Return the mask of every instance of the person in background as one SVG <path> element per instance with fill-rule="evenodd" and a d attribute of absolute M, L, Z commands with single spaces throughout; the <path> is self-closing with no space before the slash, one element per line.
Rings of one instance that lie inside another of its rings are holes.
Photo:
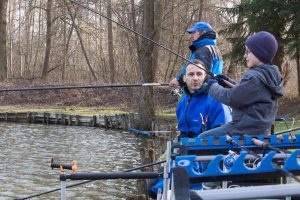
<path fill-rule="evenodd" d="M 232 109 L 232 121 L 220 127 L 203 132 L 199 137 L 202 138 L 207 138 L 208 136 L 235 135 L 261 135 L 259 134 L 269 135 L 271 131 L 271 126 L 278 110 L 278 99 L 284 95 L 283 79 L 278 67 L 272 64 L 272 61 L 278 49 L 278 43 L 274 36 L 270 32 L 261 31 L 248 38 L 245 42 L 245 52 L 244 57 L 249 70 L 244 73 L 240 83 L 231 88 L 226 88 L 223 80 L 231 80 L 225 76 L 217 76 L 208 80 L 209 95 L 226 105 L 230 106 Z"/>
<path fill-rule="evenodd" d="M 192 60 L 196 59 L 200 60 L 205 64 L 205 68 L 213 73 L 218 75 L 222 73 L 223 66 L 223 62 L 221 54 L 217 47 L 216 48 L 217 43 L 216 39 L 217 35 L 215 31 L 214 31 L 209 23 L 205 22 L 196 22 L 192 28 L 187 29 L 187 31 L 190 35 L 190 38 L 192 42 L 191 46 L 189 46 L 191 53 L 188 60 Z M 183 87 L 184 85 L 183 76 L 185 73 L 186 68 L 189 63 L 190 62 L 186 62 L 183 66 L 181 70 L 180 75 L 170 81 L 169 86 L 174 88 Z"/>

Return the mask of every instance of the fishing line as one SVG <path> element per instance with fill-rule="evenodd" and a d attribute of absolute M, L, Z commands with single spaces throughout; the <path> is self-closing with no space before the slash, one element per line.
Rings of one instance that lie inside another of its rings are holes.
<path fill-rule="evenodd" d="M 297 127 L 290 129 L 278 132 L 274 133 L 274 135 L 279 135 L 285 133 L 291 133 L 291 132 L 296 130 L 300 130 L 300 127 Z"/>
<path fill-rule="evenodd" d="M 132 32 L 137 35 L 153 43 L 162 48 L 175 55 L 179 57 L 190 64 L 192 64 L 197 67 L 203 70 L 212 77 L 216 76 L 210 71 L 205 68 L 202 67 L 189 60 L 177 53 L 171 49 L 157 42 L 142 34 L 136 31 L 129 27 L 118 22 L 117 21 L 110 18 L 91 8 L 87 6 L 81 4 L 76 1 L 72 0 L 69 0 L 70 2 L 75 4 L 96 14 L 118 25 L 127 30 Z"/>
<path fill-rule="evenodd" d="M 166 162 L 165 160 L 161 161 L 160 161 L 152 163 L 147 164 L 137 167 L 123 171 L 124 172 L 129 172 L 141 169 L 152 166 L 160 164 Z M 41 196 L 47 194 L 61 190 L 61 188 L 58 188 L 51 190 L 41 193 L 26 197 L 22 198 L 17 198 L 14 200 L 24 200 L 29 199 L 35 197 Z M 88 183 L 95 181 L 96 180 L 88 180 L 86 181 L 85 181 L 78 183 L 67 186 L 66 187 L 66 188 L 70 188 L 74 187 Z"/>

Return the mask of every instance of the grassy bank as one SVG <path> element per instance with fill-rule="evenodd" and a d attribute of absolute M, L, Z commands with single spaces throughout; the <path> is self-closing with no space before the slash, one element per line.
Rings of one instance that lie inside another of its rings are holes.
<path fill-rule="evenodd" d="M 118 108 L 109 108 L 87 107 L 47 107 L 49 108 L 41 107 L 28 107 L 8 106 L 0 106 L 0 111 L 1 113 L 10 112 L 41 112 L 56 113 L 70 115 L 90 116 L 99 115 L 109 115 L 124 114 L 128 113 L 128 112 Z M 159 109 L 156 114 L 157 116 L 157 121 L 159 121 L 163 123 L 165 122 L 169 124 L 176 126 L 177 121 L 176 120 L 175 109 L 171 108 L 173 109 Z M 295 122 L 291 121 L 284 122 L 282 121 L 278 122 L 274 122 L 275 126 L 275 132 L 277 132 L 289 129 L 295 127 L 300 127 L 300 120 L 296 120 Z M 295 133 L 300 133 L 300 130 L 299 130 L 292 132 Z"/>
<path fill-rule="evenodd" d="M 130 112 L 117 108 L 110 108 L 88 107 L 46 107 L 48 108 L 42 107 L 29 107 L 9 106 L 0 106 L 0 112 L 4 113 L 7 112 L 42 112 L 57 113 L 69 115 L 91 116 L 96 115 L 106 115 L 125 114 Z M 171 109 L 163 110 L 158 110 L 156 114 L 157 115 L 159 119 L 175 120 L 176 121 L 175 109 Z"/>
<path fill-rule="evenodd" d="M 42 112 L 57 113 L 69 115 L 91 116 L 96 115 L 108 115 L 123 114 L 128 112 L 126 112 L 122 110 L 120 110 L 116 108 L 109 108 L 103 109 L 103 108 L 83 107 L 57 107 L 39 108 L 35 108 L 37 107 L 31 108 L 18 107 L 6 106 L 1 106 L 0 108 L 0 112 Z"/>

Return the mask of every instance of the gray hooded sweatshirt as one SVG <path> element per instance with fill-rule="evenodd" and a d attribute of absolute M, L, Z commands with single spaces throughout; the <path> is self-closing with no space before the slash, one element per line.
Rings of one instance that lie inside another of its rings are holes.
<path fill-rule="evenodd" d="M 276 116 L 278 109 L 278 98 L 284 95 L 283 80 L 277 66 L 264 64 L 248 70 L 243 76 L 240 83 L 232 88 L 225 88 L 217 84 L 213 84 L 208 93 L 214 98 L 226 105 L 230 106 L 232 109 L 232 121 L 225 125 L 224 126 L 225 130 L 229 132 L 232 135 L 259 135 L 261 134 L 266 135 L 270 134 L 271 126 Z"/>

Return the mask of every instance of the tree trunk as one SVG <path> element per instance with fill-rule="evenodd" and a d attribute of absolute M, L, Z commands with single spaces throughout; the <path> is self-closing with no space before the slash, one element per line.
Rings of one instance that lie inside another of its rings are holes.
<path fill-rule="evenodd" d="M 52 0 L 48 0 L 47 5 L 46 11 L 47 15 L 47 22 L 46 39 L 46 45 L 44 61 L 43 69 L 42 74 L 42 79 L 45 80 L 47 79 L 48 73 L 49 64 L 51 48 L 51 42 L 52 38 L 51 33 L 52 23 L 51 14 Z"/>
<path fill-rule="evenodd" d="M 140 89 L 139 106 L 139 119 L 137 124 L 137 128 L 143 130 L 151 130 L 151 124 L 154 119 L 155 114 L 153 98 L 153 87 L 143 87 Z M 143 39 L 141 43 L 139 54 L 140 54 L 139 59 L 139 65 L 141 74 L 140 79 L 142 83 L 153 82 L 154 77 L 153 74 L 153 62 L 152 58 L 154 45 L 153 43 Z M 145 0 L 143 8 L 144 13 L 143 24 L 143 34 L 147 37 L 153 39 L 154 35 L 153 36 L 154 30 L 154 0 Z"/>
<path fill-rule="evenodd" d="M 9 36 L 9 63 L 7 69 L 8 67 L 7 77 L 10 78 L 8 77 L 12 76 L 12 72 L 13 66 L 12 68 L 13 62 L 13 31 L 14 19 L 15 15 L 13 14 L 14 12 L 14 8 L 15 2 L 10 2 L 9 5 Z"/>
<path fill-rule="evenodd" d="M 230 58 L 230 63 L 228 67 L 227 74 L 230 77 L 236 80 L 238 79 L 238 74 L 236 73 L 237 71 L 237 66 L 238 65 L 234 64 L 233 57 Z M 242 35 L 243 29 L 239 29 L 238 31 L 234 33 L 234 37 L 238 37 L 238 36 Z M 241 15 L 239 15 L 237 21 L 237 22 L 242 23 L 244 21 L 244 17 Z M 232 42 L 234 46 L 238 45 L 236 43 L 240 41 L 234 41 Z M 223 72 L 224 74 L 224 71 Z"/>
<path fill-rule="evenodd" d="M 160 28 L 162 23 L 162 19 L 163 9 L 162 1 L 160 0 L 156 0 L 154 6 L 155 11 L 154 20 L 154 35 L 153 37 L 155 42 L 159 43 L 160 39 L 161 28 Z M 154 78 L 157 70 L 158 62 L 158 58 L 159 48 L 158 46 L 154 46 L 153 55 L 153 76 Z"/>
<path fill-rule="evenodd" d="M 297 45 L 296 50 L 296 62 L 297 78 L 298 94 L 299 98 L 300 96 L 300 47 L 299 49 L 300 45 Z M 299 34 L 297 34 L 297 40 L 299 40 Z"/>
<path fill-rule="evenodd" d="M 97 78 L 95 74 L 94 70 L 93 70 L 88 57 L 87 53 L 85 49 L 81 35 L 79 29 L 76 24 L 75 22 L 75 18 L 71 12 L 71 10 L 68 4 L 65 0 L 65 4 L 66 6 L 70 16 L 72 20 L 73 25 L 75 29 L 81 46 L 82 51 L 85 57 L 87 64 L 92 75 L 95 81 L 97 81 Z"/>
<path fill-rule="evenodd" d="M 131 10 L 132 26 L 134 31 L 137 31 L 136 16 L 135 5 L 135 1 L 133 0 L 129 1 L 131 2 Z M 137 56 L 139 61 L 140 59 L 140 52 L 139 54 L 140 42 L 139 38 L 136 34 L 134 37 L 134 39 L 136 47 L 136 51 L 138 52 Z M 137 66 L 136 69 L 137 74 L 140 74 L 140 70 L 138 66 L 136 65 Z"/>
<path fill-rule="evenodd" d="M 205 4 L 204 0 L 199 0 L 199 4 L 198 17 L 198 21 L 202 21 L 203 12 L 204 8 L 204 2 Z"/>
<path fill-rule="evenodd" d="M 115 83 L 115 78 L 116 72 L 114 62 L 114 54 L 113 39 L 112 22 L 109 20 L 107 20 L 107 24 L 108 32 L 107 30 L 108 36 L 108 55 L 109 59 L 110 73 L 110 83 Z M 112 18 L 112 11 L 111 0 L 107 0 L 107 16 L 108 18 Z"/>
<path fill-rule="evenodd" d="M 283 47 L 280 47 L 279 45 L 277 53 L 273 61 L 274 64 L 277 65 L 281 73 L 282 73 L 282 65 L 284 61 L 284 51 Z"/>
<path fill-rule="evenodd" d="M 35 52 L 33 64 L 32 71 L 32 77 L 36 76 L 34 74 L 36 71 L 38 60 L 39 54 L 40 44 L 41 36 L 40 38 L 41 32 L 42 22 L 41 18 L 42 20 L 42 9 L 41 6 L 38 10 L 38 26 L 37 30 L 38 34 L 37 40 L 37 44 Z"/>
<path fill-rule="evenodd" d="M 0 81 L 5 80 L 7 77 L 7 60 L 6 43 L 6 32 L 7 14 L 7 5 L 8 1 L 7 0 L 4 0 L 0 1 Z"/>

